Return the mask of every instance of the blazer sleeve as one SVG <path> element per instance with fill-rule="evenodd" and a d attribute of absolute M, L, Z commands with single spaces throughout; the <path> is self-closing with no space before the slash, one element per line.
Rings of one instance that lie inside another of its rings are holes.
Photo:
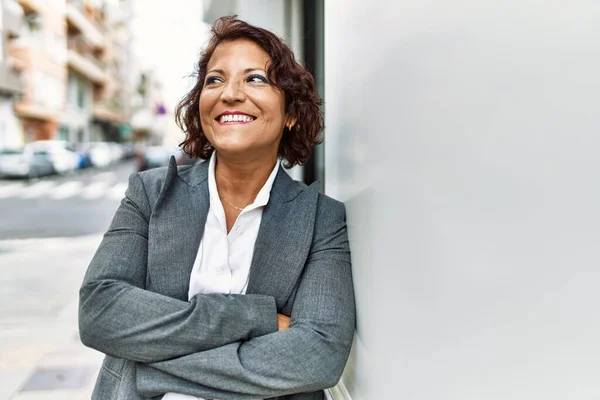
<path fill-rule="evenodd" d="M 82 342 L 86 345 L 114 357 L 143 362 L 153 362 L 169 359 L 278 331 L 275 300 L 272 296 L 252 295 L 197 295 L 187 302 L 145 290 L 148 248 L 148 225 L 151 209 L 141 176 L 133 174 L 124 198 L 114 217 L 112 222 L 87 270 L 80 292 L 79 313 L 79 329 Z"/>
<path fill-rule="evenodd" d="M 289 329 L 185 356 L 176 359 L 147 364 L 137 364 L 137 388 L 142 395 L 151 397 L 168 392 L 174 392 L 210 398 L 246 399 L 271 397 L 320 390 L 334 386 L 341 376 L 350 350 L 355 328 L 355 309 L 350 256 L 343 204 L 325 198 L 329 203 L 329 207 L 319 207 L 312 246 L 298 288 L 291 314 L 291 325 Z"/>

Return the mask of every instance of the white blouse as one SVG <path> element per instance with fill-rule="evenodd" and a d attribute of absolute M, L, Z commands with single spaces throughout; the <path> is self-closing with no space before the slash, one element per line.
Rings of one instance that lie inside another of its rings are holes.
<path fill-rule="evenodd" d="M 209 161 L 208 176 L 208 184 L 210 203 L 203 235 L 191 273 L 188 295 L 189 300 L 198 293 L 207 294 L 215 293 L 232 294 L 245 294 L 247 287 L 252 256 L 262 217 L 263 210 L 270 198 L 270 192 L 279 168 L 278 161 L 265 183 L 257 195 L 254 202 L 243 209 L 236 220 L 228 235 L 224 210 L 217 189 L 215 175 L 216 153 L 213 153 Z M 174 393 L 166 393 L 162 400 L 204 400 L 196 397 Z"/>

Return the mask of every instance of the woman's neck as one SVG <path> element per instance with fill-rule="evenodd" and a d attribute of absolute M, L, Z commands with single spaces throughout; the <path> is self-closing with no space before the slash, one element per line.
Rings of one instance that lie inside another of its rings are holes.
<path fill-rule="evenodd" d="M 217 154 L 215 169 L 215 179 L 219 193 L 231 201 L 236 200 L 241 207 L 252 203 L 254 199 L 269 177 L 277 161 L 277 157 L 267 160 L 263 159 L 256 162 L 236 162 Z"/>

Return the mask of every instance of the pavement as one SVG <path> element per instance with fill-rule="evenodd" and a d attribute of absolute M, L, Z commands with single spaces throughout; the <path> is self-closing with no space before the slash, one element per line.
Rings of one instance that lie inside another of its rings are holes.
<path fill-rule="evenodd" d="M 84 347 L 79 340 L 77 322 L 78 290 L 89 262 L 101 240 L 101 233 L 77 237 L 0 240 L 0 400 L 89 400 L 103 356 L 100 352 Z"/>
<path fill-rule="evenodd" d="M 86 400 L 90 398 L 103 355 L 82 345 L 79 339 L 77 321 L 78 291 L 87 267 L 123 196 L 129 174 L 135 170 L 133 161 L 124 161 L 105 168 L 92 168 L 61 176 L 56 175 L 32 181 L 0 180 L 0 400 Z"/>

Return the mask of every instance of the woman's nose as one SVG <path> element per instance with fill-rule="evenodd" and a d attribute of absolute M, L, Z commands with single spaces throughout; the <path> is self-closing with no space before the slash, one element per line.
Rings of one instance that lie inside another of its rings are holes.
<path fill-rule="evenodd" d="M 233 82 L 227 82 L 224 87 L 221 96 L 222 100 L 229 103 L 234 102 L 240 102 L 245 100 L 245 95 L 239 83 Z"/>

